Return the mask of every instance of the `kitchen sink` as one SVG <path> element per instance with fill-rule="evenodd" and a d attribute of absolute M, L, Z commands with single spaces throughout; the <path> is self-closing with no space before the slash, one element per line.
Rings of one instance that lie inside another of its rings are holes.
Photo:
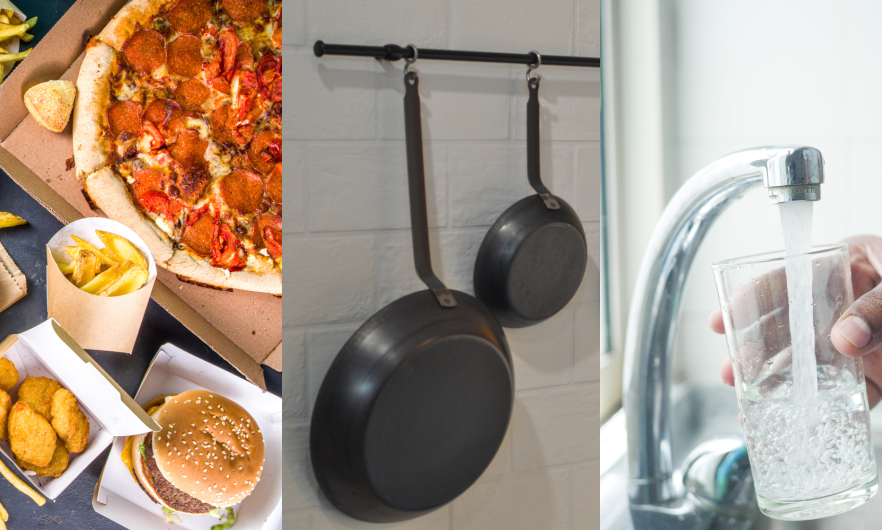
<path fill-rule="evenodd" d="M 698 386 L 681 384 L 674 386 L 672 394 L 672 437 L 673 459 L 676 466 L 682 464 L 690 450 L 702 442 L 715 437 L 742 433 L 738 420 L 738 408 L 734 389 L 722 385 Z M 620 411 L 601 428 L 600 526 L 600 530 L 653 530 L 641 528 L 635 529 L 631 521 L 627 493 L 627 457 L 624 411 Z M 791 522 L 768 518 L 757 511 L 756 521 L 750 530 L 828 530 L 876 528 L 882 527 L 882 495 L 877 494 L 874 498 L 858 508 L 836 516 L 810 521 Z M 882 405 L 871 414 L 876 452 L 877 465 L 882 462 Z"/>

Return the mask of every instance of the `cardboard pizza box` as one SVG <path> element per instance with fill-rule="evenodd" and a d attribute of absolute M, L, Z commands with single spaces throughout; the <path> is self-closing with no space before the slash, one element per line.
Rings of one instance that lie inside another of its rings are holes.
<path fill-rule="evenodd" d="M 161 429 L 135 402 L 53 319 L 47 321 L 21 334 L 9 336 L 0 343 L 0 357 L 5 357 L 14 363 L 19 374 L 18 383 L 9 394 L 15 403 L 18 386 L 26 377 L 47 377 L 57 381 L 77 398 L 81 410 L 89 420 L 90 430 L 87 444 L 83 452 L 70 455 L 69 465 L 60 477 L 37 477 L 34 472 L 21 470 L 18 466 L 7 441 L 0 441 L 0 451 L 8 461 L 22 472 L 36 489 L 49 499 L 55 499 L 85 470 L 87 466 L 111 444 L 115 437 L 133 435 Z"/>
<path fill-rule="evenodd" d="M 62 221 L 68 223 L 84 217 L 102 216 L 102 212 L 92 209 L 75 174 L 73 155 L 71 124 L 61 133 L 53 133 L 40 126 L 28 113 L 22 99 L 24 92 L 33 85 L 52 79 L 76 81 L 82 61 L 85 42 L 92 36 L 98 34 L 126 2 L 122 0 L 78 0 L 34 49 L 0 85 L 0 166 L 23 188 Z M 152 297 L 174 316 L 229 362 L 249 380 L 260 387 L 265 388 L 261 363 L 282 371 L 282 299 L 268 294 L 243 291 L 226 292 L 187 283 L 160 267 Z"/>
<path fill-rule="evenodd" d="M 26 278 L 14 262 L 4 247 L 0 243 L 0 313 L 27 294 L 27 290 Z"/>
<path fill-rule="evenodd" d="M 166 343 L 160 349 L 152 362 L 134 399 L 138 404 L 144 404 L 161 395 L 181 393 L 188 390 L 201 389 L 217 393 L 239 404 L 255 418 L 263 434 L 266 448 L 264 470 L 254 492 L 233 509 L 237 515 L 234 529 L 239 530 L 280 530 L 282 526 L 282 401 L 279 397 L 260 391 L 239 378 L 172 345 Z M 114 442 L 101 476 L 94 491 L 92 503 L 96 512 L 130 529 L 175 528 L 165 522 L 165 513 L 140 488 L 121 459 L 125 438 L 117 438 Z M 208 530 L 219 521 L 208 515 L 192 515 L 178 514 L 181 520 L 176 526 L 193 530 Z"/>

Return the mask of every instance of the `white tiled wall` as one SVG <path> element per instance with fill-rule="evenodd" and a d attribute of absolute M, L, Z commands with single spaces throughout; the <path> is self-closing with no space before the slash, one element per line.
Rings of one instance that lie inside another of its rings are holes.
<path fill-rule="evenodd" d="M 597 70 L 541 67 L 541 164 L 545 184 L 577 208 L 586 231 L 591 259 L 583 285 L 571 304 L 551 320 L 528 329 L 506 331 L 514 357 L 517 393 L 511 429 L 493 463 L 477 484 L 450 505 L 418 520 L 387 526 L 359 523 L 335 511 L 318 491 L 308 458 L 309 417 L 319 386 L 332 360 L 353 331 L 376 310 L 404 294 L 424 288 L 413 271 L 404 148 L 402 65 L 338 57 L 314 58 L 312 42 L 364 44 L 411 43 L 424 47 L 599 56 L 599 0 L 504 1 L 500 0 L 286 0 L 284 15 L 286 77 L 284 114 L 286 291 L 284 361 L 286 486 L 285 493 L 285 527 L 301 530 L 397 528 L 403 530 L 589 530 L 597 527 L 599 346 L 600 146 L 600 78 Z M 431 244 L 435 269 L 449 287 L 471 292 L 474 259 L 486 230 L 503 210 L 530 192 L 526 177 L 524 66 L 419 61 Z"/>
<path fill-rule="evenodd" d="M 826 177 L 821 200 L 814 205 L 813 243 L 831 243 L 852 235 L 867 233 L 882 235 L 882 217 L 879 212 L 882 170 L 878 154 L 882 145 L 882 38 L 875 22 L 882 17 L 882 4 L 871 0 L 835 2 L 790 0 L 775 2 L 755 0 L 733 3 L 678 0 L 671 2 L 675 15 L 671 30 L 676 37 L 668 75 L 676 77 L 676 137 L 670 138 L 668 155 L 678 159 L 678 175 L 667 176 L 682 181 L 713 160 L 737 149 L 774 144 L 804 144 L 819 148 L 824 153 Z M 691 381 L 719 385 L 718 367 L 727 354 L 725 339 L 712 333 L 706 324 L 709 311 L 719 306 L 710 265 L 714 261 L 784 248 L 778 214 L 760 189 L 743 197 L 718 219 L 697 255 L 684 297 L 677 358 L 679 375 Z"/>

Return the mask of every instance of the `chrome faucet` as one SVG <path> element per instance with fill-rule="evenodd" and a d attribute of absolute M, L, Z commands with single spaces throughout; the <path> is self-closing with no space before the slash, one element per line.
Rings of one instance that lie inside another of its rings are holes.
<path fill-rule="evenodd" d="M 809 147 L 763 147 L 736 152 L 719 159 L 698 172 L 679 189 L 665 209 L 652 236 L 639 271 L 629 315 L 624 354 L 624 403 L 627 421 L 630 507 L 635 530 L 748 529 L 757 511 L 743 437 L 739 436 L 705 442 L 692 451 L 678 474 L 673 469 L 671 442 L 671 370 L 683 288 L 694 257 L 709 228 L 726 206 L 760 183 L 767 187 L 770 203 L 819 200 L 823 174 L 823 158 L 819 150 Z"/>

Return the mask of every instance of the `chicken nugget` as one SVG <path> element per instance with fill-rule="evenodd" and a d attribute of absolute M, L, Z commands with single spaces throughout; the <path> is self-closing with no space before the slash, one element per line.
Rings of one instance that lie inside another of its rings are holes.
<path fill-rule="evenodd" d="M 54 393 L 51 404 L 52 426 L 64 442 L 66 449 L 71 453 L 78 453 L 83 451 L 88 440 L 90 425 L 88 420 L 80 409 L 75 396 L 69 391 L 63 388 Z"/>
<path fill-rule="evenodd" d="M 3 391 L 8 392 L 18 383 L 19 374 L 13 362 L 6 358 L 0 358 L 0 387 Z"/>
<path fill-rule="evenodd" d="M 45 467 L 50 464 L 57 445 L 57 434 L 48 421 L 41 415 L 36 412 L 26 403 L 19 401 L 10 409 L 8 422 L 9 440 L 12 452 L 23 461 L 38 467 Z"/>
<path fill-rule="evenodd" d="M 28 377 L 20 385 L 18 391 L 18 401 L 27 403 L 34 411 L 43 416 L 46 420 L 51 421 L 51 404 L 52 396 L 62 387 L 57 381 L 44 377 Z"/>
<path fill-rule="evenodd" d="M 0 440 L 8 441 L 8 414 L 13 404 L 10 395 L 1 389 L 0 392 Z"/>
<path fill-rule="evenodd" d="M 36 475 L 40 477 L 60 477 L 68 466 L 69 460 L 69 454 L 61 441 L 57 439 L 56 447 L 50 462 L 46 467 L 37 467 L 16 456 L 17 463 L 22 469 L 36 472 Z"/>

